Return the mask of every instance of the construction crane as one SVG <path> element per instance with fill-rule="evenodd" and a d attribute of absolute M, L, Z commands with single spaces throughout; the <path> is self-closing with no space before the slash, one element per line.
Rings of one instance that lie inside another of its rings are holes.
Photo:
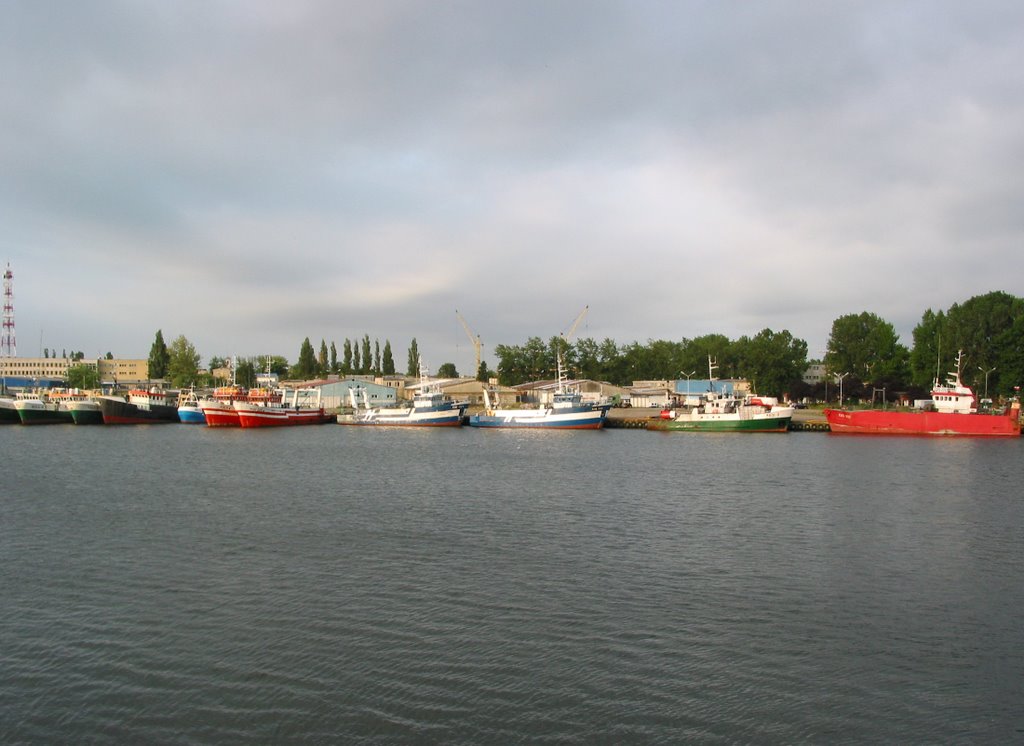
<path fill-rule="evenodd" d="M 576 318 L 567 331 L 561 335 L 562 339 L 568 344 L 573 336 L 578 326 L 589 310 L 589 306 L 585 306 L 584 308 Z"/>
<path fill-rule="evenodd" d="M 476 365 L 473 376 L 477 375 L 480 369 L 482 360 L 482 342 L 479 334 L 474 334 L 461 314 L 456 310 L 456 315 L 466 332 L 474 348 L 475 352 Z"/>

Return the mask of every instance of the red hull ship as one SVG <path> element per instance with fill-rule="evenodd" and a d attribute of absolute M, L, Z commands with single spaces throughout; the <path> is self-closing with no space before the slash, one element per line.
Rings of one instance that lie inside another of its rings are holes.
<path fill-rule="evenodd" d="M 962 351 L 956 358 L 956 371 L 950 373 L 945 385 L 940 385 L 937 377 L 932 391 L 932 399 L 923 411 L 867 410 L 844 410 L 826 409 L 824 413 L 832 433 L 844 434 L 998 437 L 1020 437 L 1020 401 L 1013 401 L 1005 411 L 997 413 L 978 413 L 976 398 L 971 389 L 963 384 L 960 377 Z"/>
<path fill-rule="evenodd" d="M 235 402 L 247 402 L 264 407 L 280 404 L 282 397 L 281 393 L 262 388 L 248 390 L 236 385 L 217 388 L 213 393 L 211 397 L 201 400 L 200 405 L 209 427 L 241 427 L 238 412 L 234 406 Z"/>
<path fill-rule="evenodd" d="M 278 397 L 277 401 L 255 401 L 250 399 L 234 402 L 233 406 L 238 418 L 239 425 L 243 428 L 294 426 L 321 424 L 335 421 L 335 416 L 326 412 L 320 404 L 320 389 L 316 390 L 317 400 L 315 405 L 309 405 L 300 401 L 300 394 L 310 395 L 310 390 L 295 390 L 291 402 Z"/>

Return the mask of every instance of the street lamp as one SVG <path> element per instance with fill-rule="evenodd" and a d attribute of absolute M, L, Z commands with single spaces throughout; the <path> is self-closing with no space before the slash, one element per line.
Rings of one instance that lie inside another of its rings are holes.
<path fill-rule="evenodd" d="M 988 375 L 996 368 L 993 366 L 987 369 L 987 370 L 980 365 L 978 365 L 978 369 L 982 371 L 985 376 L 985 398 L 988 399 Z"/>
<path fill-rule="evenodd" d="M 688 373 L 680 372 L 680 375 L 685 377 L 687 381 L 687 388 L 686 392 L 687 396 L 687 399 L 689 399 L 690 393 L 690 377 L 695 374 L 695 370 Z"/>
<path fill-rule="evenodd" d="M 840 398 L 839 405 L 841 409 L 843 405 L 843 381 L 845 377 L 849 375 L 849 372 L 845 372 L 837 375 L 839 382 L 840 389 L 839 400 Z"/>

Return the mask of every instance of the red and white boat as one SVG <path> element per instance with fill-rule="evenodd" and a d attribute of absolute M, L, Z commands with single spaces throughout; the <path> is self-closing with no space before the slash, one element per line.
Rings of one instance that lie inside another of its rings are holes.
<path fill-rule="evenodd" d="M 321 389 L 294 389 L 290 392 L 279 393 L 280 398 L 276 401 L 264 401 L 247 399 L 234 401 L 233 406 L 238 418 L 239 424 L 242 428 L 271 427 L 323 424 L 335 421 L 335 416 L 327 413 L 321 404 Z"/>
<path fill-rule="evenodd" d="M 234 407 L 234 403 L 238 401 L 250 401 L 264 406 L 280 403 L 282 396 L 280 392 L 262 388 L 247 390 L 237 384 L 215 388 L 211 396 L 201 399 L 199 405 L 206 419 L 207 425 L 211 427 L 240 427 L 238 412 Z"/>
<path fill-rule="evenodd" d="M 956 371 L 950 372 L 943 386 L 936 377 L 933 387 L 931 401 L 919 411 L 826 409 L 824 413 L 832 433 L 849 434 L 1004 437 L 1019 437 L 1021 432 L 1020 415 L 1020 402 L 1016 399 L 999 412 L 979 412 L 977 400 L 972 390 L 961 382 L 961 366 L 963 355 L 961 350 L 956 359 Z"/>

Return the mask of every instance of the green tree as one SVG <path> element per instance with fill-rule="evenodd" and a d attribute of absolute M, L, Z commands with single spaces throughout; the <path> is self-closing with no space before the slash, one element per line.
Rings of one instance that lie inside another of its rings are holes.
<path fill-rule="evenodd" d="M 476 380 L 484 383 L 488 382 L 491 376 L 490 372 L 488 369 L 486 361 L 482 360 L 479 368 L 477 371 Z"/>
<path fill-rule="evenodd" d="M 167 376 L 170 359 L 168 349 L 164 341 L 162 330 L 158 330 L 151 348 L 148 360 L 148 377 L 151 379 L 163 379 Z"/>
<path fill-rule="evenodd" d="M 858 394 L 858 385 L 887 388 L 891 391 L 906 387 L 909 382 L 909 350 L 901 344 L 893 326 L 876 315 L 867 312 L 842 316 L 833 322 L 825 357 L 826 370 L 830 376 L 849 374 L 849 379 L 844 379 L 844 389 L 854 395 Z"/>
<path fill-rule="evenodd" d="M 787 329 L 777 333 L 766 327 L 753 338 L 741 337 L 734 345 L 738 355 L 741 374 L 755 385 L 757 391 L 766 395 L 779 396 L 790 393 L 793 385 L 800 381 L 807 366 L 807 346 L 806 341 L 794 338 Z"/>
<path fill-rule="evenodd" d="M 332 340 L 330 347 L 330 372 L 336 375 L 339 371 L 338 356 L 335 342 Z"/>
<path fill-rule="evenodd" d="M 257 367 L 253 360 L 254 359 L 247 358 L 236 361 L 235 376 L 235 380 L 239 385 L 248 388 L 253 388 L 256 384 L 256 379 Z"/>
<path fill-rule="evenodd" d="M 440 378 L 458 378 L 458 373 L 455 364 L 450 362 L 446 362 L 440 366 L 437 372 L 437 376 Z"/>
<path fill-rule="evenodd" d="M 382 374 L 388 376 L 395 374 L 395 365 L 390 342 L 386 339 L 382 355 L 382 362 L 381 366 Z"/>
<path fill-rule="evenodd" d="M 380 375 L 382 370 L 381 351 L 379 340 L 375 338 L 374 343 L 374 365 L 373 367 L 375 374 Z"/>
<path fill-rule="evenodd" d="M 80 364 L 69 366 L 66 376 L 67 386 L 71 388 L 86 389 L 96 389 L 99 385 L 99 375 L 95 366 Z"/>
<path fill-rule="evenodd" d="M 373 361 L 371 354 L 370 338 L 368 334 L 365 334 L 361 343 L 362 373 L 372 373 Z"/>
<path fill-rule="evenodd" d="M 343 355 L 342 370 L 346 375 L 354 371 L 353 362 L 353 353 L 352 344 L 348 338 L 345 338 L 343 345 Z"/>
<path fill-rule="evenodd" d="M 105 359 L 110 360 L 114 359 L 112 352 L 108 351 L 105 356 Z"/>
<path fill-rule="evenodd" d="M 943 338 L 948 338 L 946 331 L 946 317 L 943 311 L 934 312 L 930 308 L 924 312 L 921 320 L 912 332 L 913 346 L 910 356 L 910 378 L 912 385 L 923 391 L 928 390 L 935 376 L 940 374 L 936 367 L 940 361 L 940 349 Z"/>
<path fill-rule="evenodd" d="M 408 352 L 407 369 L 406 375 L 410 376 L 414 376 L 418 375 L 419 359 L 419 352 L 416 338 L 414 337 L 411 342 Z"/>
<path fill-rule="evenodd" d="M 298 359 L 293 372 L 295 378 L 303 380 L 307 380 L 314 377 L 318 368 L 316 357 L 313 347 L 308 337 L 306 337 L 301 345 Z"/>
<path fill-rule="evenodd" d="M 329 369 L 328 366 L 328 349 L 325 341 L 322 338 L 318 361 L 318 372 L 320 376 L 325 377 Z"/>
<path fill-rule="evenodd" d="M 183 335 L 179 335 L 171 344 L 168 353 L 167 377 L 170 379 L 171 385 L 180 388 L 195 383 L 197 379 L 200 361 L 200 356 L 193 345 Z"/>

